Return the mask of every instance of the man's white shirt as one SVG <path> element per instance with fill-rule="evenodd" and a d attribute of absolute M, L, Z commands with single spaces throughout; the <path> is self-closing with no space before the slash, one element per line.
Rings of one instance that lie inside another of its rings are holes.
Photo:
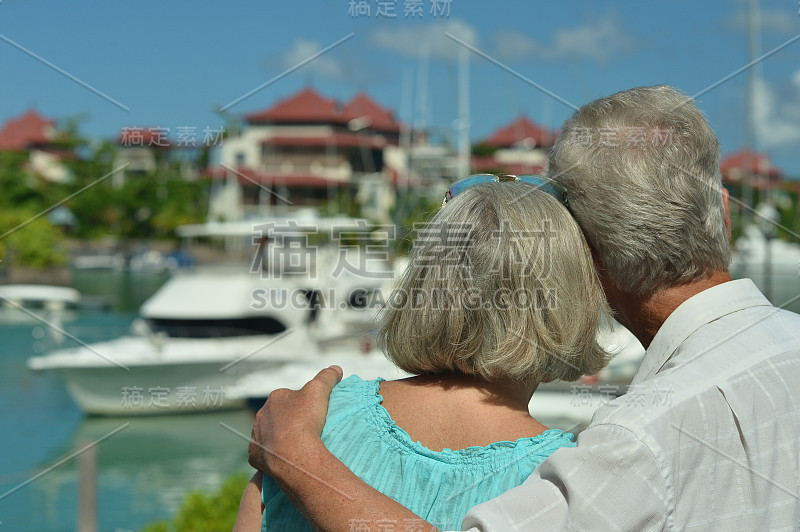
<path fill-rule="evenodd" d="M 463 522 L 463 529 L 488 531 L 513 530 L 800 530 L 800 316 L 772 306 L 748 278 L 718 285 L 688 299 L 669 316 L 653 340 L 627 394 L 598 408 L 588 428 L 579 435 L 576 448 L 561 448 L 548 458 L 523 485 L 472 509 Z"/>

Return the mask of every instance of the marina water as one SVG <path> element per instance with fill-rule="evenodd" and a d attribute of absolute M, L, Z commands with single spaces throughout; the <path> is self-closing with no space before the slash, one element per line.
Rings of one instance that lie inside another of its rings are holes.
<path fill-rule="evenodd" d="M 45 326 L 32 319 L 0 324 L 0 491 L 0 530 L 55 532 L 74 530 L 77 522 L 78 492 L 77 458 L 58 463 L 85 445 L 118 431 L 97 445 L 97 524 L 100 531 L 139 531 L 145 524 L 172 516 L 189 490 L 214 491 L 231 474 L 247 470 L 247 441 L 222 426 L 221 422 L 245 435 L 250 433 L 251 415 L 244 410 L 206 414 L 141 417 L 86 418 L 72 401 L 58 376 L 52 373 L 34 374 L 26 368 L 26 359 L 52 347 L 53 341 Z M 75 275 L 74 284 L 85 295 L 112 297 L 112 310 L 80 313 L 62 324 L 67 332 L 88 343 L 117 337 L 127 332 L 139 306 L 163 281 L 164 277 L 97 272 Z M 794 274 L 774 278 L 773 302 L 779 305 L 800 295 L 800 279 Z M 796 312 L 800 309 L 800 300 L 795 300 L 787 308 Z M 62 345 L 66 347 L 75 344 L 67 338 Z"/>
<path fill-rule="evenodd" d="M 53 341 L 45 326 L 30 318 L 0 324 L 0 480 L 0 531 L 56 532 L 75 530 L 78 510 L 78 459 L 74 457 L 37 478 L 32 479 L 87 444 L 126 426 L 97 445 L 97 524 L 100 531 L 138 531 L 146 524 L 172 516 L 189 490 L 214 491 L 231 474 L 247 470 L 247 441 L 221 426 L 221 422 L 244 434 L 249 434 L 252 421 L 250 413 L 242 410 L 206 414 L 147 417 L 87 418 L 80 412 L 57 375 L 49 372 L 34 375 L 26 366 L 26 359 L 52 346 Z M 128 331 L 139 306 L 163 281 L 164 277 L 94 272 L 89 276 L 81 274 L 73 280 L 83 294 L 113 296 L 111 311 L 81 313 L 63 322 L 63 330 L 88 343 L 119 337 Z M 75 345 L 73 341 L 65 339 L 63 347 Z"/>

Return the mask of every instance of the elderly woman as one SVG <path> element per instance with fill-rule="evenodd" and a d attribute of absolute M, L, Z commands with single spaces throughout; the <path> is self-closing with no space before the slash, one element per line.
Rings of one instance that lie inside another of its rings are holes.
<path fill-rule="evenodd" d="M 389 359 L 414 377 L 392 381 L 364 381 L 355 375 L 344 380 L 333 390 L 322 438 L 329 450 L 365 481 L 442 529 L 457 529 L 468 509 L 522 483 L 543 460 L 560 447 L 573 446 L 572 435 L 543 425 L 529 414 L 528 404 L 539 383 L 555 380 L 573 380 L 603 368 L 607 355 L 597 344 L 596 335 L 606 303 L 581 231 L 564 205 L 567 195 L 544 177 L 473 176 L 450 187 L 442 208 L 416 238 L 410 263 L 382 313 L 379 342 Z M 260 472 L 244 492 L 236 530 L 312 530 L 310 525 L 270 478 L 265 478 L 259 494 Z"/>

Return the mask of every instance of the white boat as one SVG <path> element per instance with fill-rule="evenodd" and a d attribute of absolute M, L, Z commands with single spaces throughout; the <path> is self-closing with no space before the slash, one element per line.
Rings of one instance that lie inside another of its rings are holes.
<path fill-rule="evenodd" d="M 76 311 L 84 307 L 87 302 L 81 299 L 80 293 L 73 288 L 60 286 L 25 284 L 12 284 L 8 285 L 0 285 L 0 324 L 38 324 L 43 321 L 51 325 L 50 336 L 57 343 L 61 340 L 60 324 L 77 316 Z"/>
<path fill-rule="evenodd" d="M 105 270 L 107 269 L 120 270 L 124 269 L 125 259 L 122 253 L 110 253 L 105 253 L 85 254 L 77 256 L 72 259 L 72 267 L 78 270 L 96 270 L 100 269 Z"/>
<path fill-rule="evenodd" d="M 762 230 L 757 225 L 750 225 L 745 228 L 742 236 L 736 240 L 732 256 L 730 270 L 733 276 L 737 278 L 746 277 L 752 279 L 762 292 L 774 298 L 773 303 L 781 304 L 800 294 L 800 245 L 775 238 L 767 238 Z"/>
<path fill-rule="evenodd" d="M 228 393 L 231 398 L 253 400 L 265 399 L 273 391 L 279 388 L 300 389 L 321 370 L 333 364 L 342 367 L 345 376 L 357 375 L 364 380 L 370 380 L 380 377 L 390 380 L 403 378 L 411 376 L 398 368 L 379 351 L 374 349 L 372 345 L 367 345 L 359 352 L 352 350 L 335 351 L 324 359 L 310 359 L 296 362 L 285 366 L 275 371 L 257 371 L 241 379 L 233 386 L 229 388 Z"/>
<path fill-rule="evenodd" d="M 16 308 L 21 307 L 31 310 L 60 311 L 70 309 L 77 309 L 80 302 L 80 293 L 73 288 L 60 286 L 25 284 L 12 284 L 10 285 L 0 285 L 0 303 L 5 308 Z"/>
<path fill-rule="evenodd" d="M 72 267 L 77 270 L 111 270 L 119 272 L 140 273 L 161 273 L 175 270 L 178 266 L 173 258 L 165 255 L 159 251 L 144 249 L 127 254 L 122 252 L 113 252 L 77 255 L 72 260 Z"/>
<path fill-rule="evenodd" d="M 627 392 L 628 387 L 644 356 L 644 350 L 640 343 L 626 328 L 614 321 L 611 327 L 605 327 L 598 333 L 598 341 L 603 348 L 613 355 L 611 362 L 597 374 L 574 383 L 566 382 L 549 383 L 541 385 L 534 394 L 529 404 L 530 413 L 547 426 L 560 429 L 577 434 L 588 426 L 596 409 L 603 404 Z M 299 389 L 322 369 L 334 363 L 342 367 L 345 377 L 354 374 L 366 380 L 382 377 L 388 380 L 410 376 L 398 368 L 377 350 L 364 349 L 364 353 L 344 352 L 332 354 L 328 359 L 310 359 L 287 365 L 272 371 L 258 371 L 244 377 L 227 389 L 228 396 L 234 399 L 247 399 L 259 406 L 270 393 L 278 388 Z"/>
<path fill-rule="evenodd" d="M 332 349 L 358 351 L 359 341 L 371 327 L 373 310 L 362 304 L 365 294 L 380 293 L 387 276 L 374 274 L 392 270 L 386 265 L 371 265 L 369 270 L 344 272 L 336 276 L 329 275 L 328 253 L 315 254 L 317 275 L 273 275 L 260 269 L 249 273 L 240 266 L 209 268 L 174 276 L 142 306 L 132 334 L 115 340 L 62 350 L 29 359 L 28 364 L 32 370 L 53 370 L 60 374 L 73 398 L 86 413 L 104 415 L 129 415 L 175 413 L 236 408 L 245 404 L 242 398 L 228 396 L 227 390 L 243 376 L 262 370 L 272 372 L 288 364 L 325 359 Z M 184 236 L 219 235 L 252 237 L 254 223 L 239 224 L 213 224 L 185 228 Z M 352 223 L 353 219 L 315 220 L 318 227 L 338 223 Z"/>

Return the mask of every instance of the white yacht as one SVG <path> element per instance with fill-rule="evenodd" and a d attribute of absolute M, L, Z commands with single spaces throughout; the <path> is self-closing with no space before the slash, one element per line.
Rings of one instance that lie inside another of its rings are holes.
<path fill-rule="evenodd" d="M 111 415 L 155 414 L 235 408 L 244 404 L 243 398 L 227 396 L 227 390 L 244 376 L 259 371 L 274 372 L 287 364 L 324 359 L 337 362 L 332 353 L 358 352 L 361 339 L 366 337 L 371 326 L 374 311 L 365 304 L 368 298 L 380 293 L 392 273 L 387 264 L 356 264 L 332 276 L 335 259 L 341 259 L 340 249 L 324 251 L 315 247 L 313 257 L 314 276 L 302 271 L 287 275 L 275 275 L 279 263 L 265 261 L 258 268 L 237 266 L 208 267 L 174 276 L 142 306 L 131 335 L 105 342 L 65 349 L 29 359 L 28 364 L 32 370 L 54 370 L 60 374 L 78 405 L 88 414 Z M 241 244 L 243 235 L 252 240 L 254 222 L 230 224 L 207 224 L 183 227 L 180 233 L 183 237 L 226 236 Z M 317 229 L 354 223 L 351 218 L 312 220 Z M 292 260 L 293 255 L 273 254 L 269 257 Z M 259 223 L 283 223 L 277 218 Z M 286 245 L 296 252 L 296 241 Z M 265 250 L 258 247 L 259 258 Z"/>
<path fill-rule="evenodd" d="M 576 382 L 558 382 L 542 384 L 534 394 L 529 404 L 530 413 L 548 426 L 575 433 L 579 432 L 588 426 L 596 409 L 603 404 L 627 392 L 628 387 L 644 356 L 644 349 L 638 340 L 622 325 L 613 320 L 608 325 L 603 327 L 598 335 L 598 343 L 613 356 L 610 363 L 596 375 L 586 377 Z M 325 359 L 309 359 L 286 365 L 273 371 L 257 371 L 245 376 L 227 390 L 228 396 L 234 399 L 248 399 L 255 406 L 260 406 L 268 395 L 277 388 L 299 389 L 318 372 L 330 364 Z M 367 345 L 359 352 L 340 352 L 329 359 L 343 368 L 345 376 L 355 374 L 364 379 L 373 379 L 377 376 L 392 380 L 409 376 L 393 364 L 380 352 Z"/>
<path fill-rule="evenodd" d="M 800 294 L 800 245 L 777 238 L 767 238 L 763 230 L 754 224 L 746 227 L 741 237 L 736 240 L 731 260 L 730 271 L 737 278 L 744 277 L 751 278 L 761 291 L 773 295 L 775 304 L 781 304 Z"/>
<path fill-rule="evenodd" d="M 7 285 L 0 285 L 0 323 L 7 324 L 34 324 L 40 321 L 33 317 L 40 314 L 57 327 L 64 321 L 71 319 L 77 315 L 76 311 L 83 307 L 84 303 L 79 292 L 73 288 L 60 286 L 28 284 L 11 284 Z"/>
<path fill-rule="evenodd" d="M 59 311 L 77 309 L 80 302 L 80 292 L 70 287 L 29 284 L 10 284 L 8 285 L 0 285 L 0 303 L 5 308 L 16 308 L 20 307 L 33 310 Z"/>

